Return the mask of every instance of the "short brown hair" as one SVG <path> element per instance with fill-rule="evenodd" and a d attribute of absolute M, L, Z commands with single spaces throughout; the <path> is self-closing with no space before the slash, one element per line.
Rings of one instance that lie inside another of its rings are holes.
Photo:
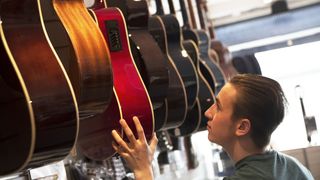
<path fill-rule="evenodd" d="M 262 148 L 266 146 L 270 142 L 270 138 L 272 133 L 282 121 L 284 117 L 287 101 L 282 89 L 279 83 L 274 80 L 260 75 L 246 74 L 240 74 L 233 77 L 229 82 L 233 86 L 236 88 L 237 93 L 235 101 L 233 108 L 233 118 L 237 119 L 242 118 L 246 118 L 250 120 L 251 124 L 251 128 L 250 135 L 253 141 L 257 147 Z"/>

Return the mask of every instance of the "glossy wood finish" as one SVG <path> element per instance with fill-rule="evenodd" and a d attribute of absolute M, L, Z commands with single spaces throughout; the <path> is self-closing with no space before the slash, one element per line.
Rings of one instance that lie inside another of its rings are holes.
<path fill-rule="evenodd" d="M 181 125 L 185 121 L 187 110 L 187 97 L 185 88 L 183 82 L 182 78 L 179 73 L 178 70 L 170 56 L 168 52 L 167 36 L 166 35 L 165 28 L 160 17 L 155 15 L 151 17 L 150 16 L 148 25 L 150 34 L 154 37 L 167 60 L 168 67 L 169 71 L 169 84 L 168 95 L 166 99 L 168 108 L 168 114 L 167 121 L 162 125 L 161 130 L 175 128 Z"/>
<path fill-rule="evenodd" d="M 211 49 L 209 50 L 210 54 L 211 57 L 217 59 L 218 62 L 226 77 L 226 79 L 230 79 L 234 76 L 239 73 L 234 66 L 232 61 L 232 57 L 227 47 L 224 46 L 221 41 L 214 39 L 212 39 L 210 43 L 211 43 Z"/>
<path fill-rule="evenodd" d="M 201 120 L 201 105 L 198 98 L 199 93 L 197 96 L 195 105 L 191 108 L 188 109 L 185 121 L 184 120 L 183 124 L 178 127 L 168 131 L 172 136 L 185 136 L 190 135 L 194 132 L 196 132 L 199 127 Z M 197 54 L 196 53 L 196 50 L 194 44 L 191 40 L 187 41 L 183 41 L 183 46 L 186 51 L 187 51 L 188 55 L 192 60 L 192 62 L 197 68 L 198 62 L 198 57 L 193 55 Z M 199 81 L 201 81 L 200 78 Z"/>
<path fill-rule="evenodd" d="M 172 57 L 184 81 L 187 93 L 188 99 L 188 108 L 191 109 L 195 105 L 198 92 L 199 88 L 198 84 L 198 76 L 195 67 L 183 46 L 183 41 L 182 30 L 178 21 L 175 15 L 175 9 L 174 4 L 172 0 L 168 0 L 170 11 L 171 15 L 165 15 L 161 16 L 163 22 L 165 26 L 168 39 L 169 47 L 169 53 Z M 157 3 L 161 5 L 163 3 Z M 186 82 L 191 80 L 191 82 Z"/>
<path fill-rule="evenodd" d="M 185 6 L 185 0 L 179 0 L 180 4 L 181 12 L 183 20 L 183 27 L 182 25 L 183 31 L 183 38 L 186 40 L 191 40 L 195 42 L 197 47 L 197 49 L 204 47 L 203 45 L 199 47 L 200 42 L 199 38 L 199 34 L 203 33 L 203 32 L 192 28 L 194 24 L 190 23 L 190 19 L 195 19 L 195 18 L 191 16 L 195 13 L 193 13 L 193 7 L 191 7 L 191 3 L 192 2 L 188 1 L 189 5 L 189 13 L 188 15 L 186 4 Z M 216 88 L 217 82 L 214 71 L 217 70 L 213 67 L 216 65 L 209 62 L 208 63 L 200 57 L 198 57 L 200 62 L 199 64 L 200 68 L 201 71 L 203 75 L 208 82 L 213 92 L 216 92 Z M 189 14 L 190 14 L 191 17 L 189 18 Z"/>
<path fill-rule="evenodd" d="M 219 64 L 209 56 L 210 43 L 209 38 L 209 37 L 205 31 L 201 30 L 199 30 L 197 34 L 198 34 L 199 39 L 199 43 L 200 57 L 207 65 L 212 71 L 214 75 L 216 80 L 216 84 L 215 85 L 216 89 L 215 94 L 217 95 L 218 91 L 219 92 L 226 82 L 226 78 L 224 73 Z"/>
<path fill-rule="evenodd" d="M 193 39 L 199 47 L 201 63 L 206 65 L 211 71 L 212 72 L 208 72 L 206 67 L 202 66 L 200 67 L 202 71 L 207 79 L 213 90 L 216 95 L 221 89 L 226 82 L 226 78 L 224 73 L 223 71 L 217 62 L 209 56 L 210 44 L 210 39 L 205 30 L 206 30 L 207 25 L 205 23 L 204 16 L 201 8 L 203 5 L 201 0 L 197 0 L 196 2 L 197 4 L 198 14 L 202 30 L 193 30 L 194 33 L 196 33 L 197 38 Z M 189 19 L 188 14 L 187 12 L 182 13 L 185 24 L 188 24 Z M 186 8 L 185 2 L 182 0 L 180 0 L 180 3 L 182 11 L 187 11 Z M 215 79 L 215 83 L 213 85 L 213 81 L 209 78 L 211 73 L 213 74 Z M 188 8 L 190 12 L 193 12 L 192 6 L 189 6 Z M 190 0 L 188 0 L 188 4 L 192 4 Z M 186 28 L 190 30 L 190 26 Z M 190 15 L 195 15 L 192 13 L 190 13 Z"/>
<path fill-rule="evenodd" d="M 28 168 L 38 167 L 55 161 L 59 161 L 66 157 L 75 143 L 77 137 L 79 122 L 77 105 L 74 93 L 70 82 L 63 67 L 49 42 L 43 29 L 43 23 L 39 12 L 38 5 L 39 1 L 35 0 L 13 0 L 9 1 L 0 1 L 0 6 L 1 26 L 0 30 L 1 34 L 0 53 L 1 57 L 0 66 L 0 112 L 1 116 L 0 137 L 0 152 L 1 156 L 0 167 L 0 176 L 24 170 Z"/>
<path fill-rule="evenodd" d="M 74 52 L 76 58 L 72 58 L 70 64 L 70 71 L 69 75 L 76 93 L 80 112 L 80 118 L 84 119 L 85 118 L 91 117 L 97 114 L 101 114 L 107 107 L 112 97 L 113 80 L 112 75 L 111 62 L 108 48 L 99 29 L 91 17 L 84 5 L 83 0 L 52 0 L 53 7 L 57 15 L 60 19 L 70 38 Z"/>
<path fill-rule="evenodd" d="M 214 70 L 213 72 L 217 82 L 216 85 L 216 89 L 215 93 L 217 96 L 217 94 L 221 89 L 223 87 L 227 80 L 226 76 L 217 59 L 213 59 L 211 55 L 210 56 L 211 47 L 210 38 L 207 32 L 208 30 L 212 37 L 214 37 L 214 33 L 212 27 L 211 29 L 207 28 L 210 27 L 207 25 L 208 21 L 205 17 L 206 16 L 204 10 L 207 9 L 206 4 L 203 0 L 196 0 L 198 14 L 198 18 L 200 22 L 201 27 L 199 28 L 203 29 L 198 33 L 199 39 L 199 43 L 200 55 L 201 59 L 202 59 L 207 62 L 208 66 L 213 68 Z M 190 1 L 192 0 L 187 0 Z M 189 9 L 191 8 L 190 6 Z"/>
<path fill-rule="evenodd" d="M 208 83 L 202 74 L 202 73 L 199 66 L 200 62 L 199 61 L 199 52 L 195 43 L 191 40 L 185 40 L 183 43 L 184 47 L 193 61 L 192 61 L 196 67 L 199 78 L 199 93 L 197 99 L 196 104 L 192 109 L 188 110 L 187 116 L 185 121 L 182 125 L 175 129 L 169 131 L 172 136 L 189 136 L 198 131 L 203 130 L 203 127 L 206 127 L 207 120 L 205 116 L 204 117 L 204 113 L 214 102 L 214 95 Z"/>
<path fill-rule="evenodd" d="M 207 119 L 204 115 L 205 112 L 211 105 L 215 103 L 215 99 L 214 92 L 211 88 L 208 82 L 202 73 L 200 64 L 201 59 L 199 55 L 199 51 L 194 41 L 190 40 L 185 40 L 184 43 L 185 48 L 187 49 L 188 53 L 193 60 L 194 63 L 197 69 L 197 72 L 199 76 L 199 93 L 198 95 L 199 103 L 201 107 L 201 112 L 200 123 L 197 129 L 197 131 L 207 130 L 206 129 L 207 123 Z"/>
<path fill-rule="evenodd" d="M 197 75 L 195 67 L 183 46 L 182 45 L 182 34 L 180 26 L 178 21 L 174 15 L 163 15 L 165 16 L 160 16 L 163 23 L 165 27 L 167 37 L 168 45 L 168 51 L 170 56 L 173 60 L 183 80 L 187 95 L 188 108 L 192 108 L 194 106 L 199 89 L 198 82 L 198 75 Z"/>
<path fill-rule="evenodd" d="M 131 48 L 132 53 L 136 64 L 144 82 L 149 93 L 153 107 L 155 119 L 155 130 L 159 130 L 165 122 L 168 115 L 167 109 L 168 108 L 165 103 L 165 98 L 167 97 L 169 82 L 169 73 L 166 59 L 158 45 L 155 41 L 151 35 L 148 30 L 148 24 L 149 16 L 148 5 L 146 1 L 122 0 L 107 0 L 107 7 L 117 7 L 123 12 L 126 22 L 128 29 Z"/>
<path fill-rule="evenodd" d="M 215 69 L 211 67 L 216 65 L 214 63 L 212 66 L 211 62 L 208 63 L 199 56 L 198 58 L 199 60 L 199 64 L 200 70 L 202 74 L 205 78 L 206 80 L 209 84 L 212 91 L 215 92 L 217 91 L 217 81 L 214 73 Z M 185 40 L 191 40 L 195 43 L 198 50 L 199 52 L 199 35 L 198 37 L 199 30 L 189 29 L 184 29 L 183 32 L 183 36 Z"/>
<path fill-rule="evenodd" d="M 80 153 L 81 153 L 91 160 L 102 161 L 110 158 L 116 153 L 112 147 L 112 142 L 114 141 L 111 134 L 111 130 L 117 130 L 122 135 L 122 129 L 119 123 L 119 119 L 123 118 L 120 103 L 115 90 L 114 90 L 112 99 L 107 109 L 103 113 L 90 118 L 85 119 L 81 121 L 81 125 L 79 131 L 79 136 L 77 144 L 77 147 Z"/>
<path fill-rule="evenodd" d="M 114 87 L 117 94 L 123 117 L 134 131 L 135 133 L 135 126 L 132 120 L 132 116 L 137 116 L 140 120 L 145 132 L 145 134 L 148 140 L 150 139 L 154 131 L 154 117 L 151 102 L 147 90 L 137 69 L 132 56 L 129 45 L 129 41 L 127 33 L 127 29 L 125 23 L 124 18 L 121 12 L 118 8 L 105 8 L 94 11 L 99 26 L 110 49 L 114 44 L 116 42 L 121 45 L 119 49 L 110 51 L 111 56 L 114 80 Z M 113 23 L 112 29 L 106 24 Z M 113 34 L 112 38 L 109 37 L 110 34 Z"/>

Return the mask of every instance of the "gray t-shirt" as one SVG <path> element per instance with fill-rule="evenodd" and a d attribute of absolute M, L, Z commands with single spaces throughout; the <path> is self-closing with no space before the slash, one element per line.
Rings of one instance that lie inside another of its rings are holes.
<path fill-rule="evenodd" d="M 313 176 L 307 168 L 302 165 L 299 161 L 294 158 L 279 152 L 271 150 L 263 154 L 255 155 L 250 156 L 246 157 L 235 164 L 235 174 L 229 177 L 225 177 L 224 180 L 314 180 Z"/>

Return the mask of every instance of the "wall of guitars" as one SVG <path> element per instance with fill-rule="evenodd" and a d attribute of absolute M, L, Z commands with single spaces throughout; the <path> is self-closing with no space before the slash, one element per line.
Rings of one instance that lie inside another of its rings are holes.
<path fill-rule="evenodd" d="M 228 48 L 215 38 L 213 28 L 206 19 L 206 2 L 201 0 L 180 0 L 176 8 L 177 1 L 167 0 L 168 9 L 164 10 L 163 1 L 155 0 L 156 13 L 149 13 L 150 4 L 145 1 L 127 0 L 94 0 L 90 1 L 76 0 L 67 1 L 59 0 L 12 0 L 0 1 L 1 33 L 0 52 L 1 56 L 0 65 L 0 111 L 2 124 L 0 128 L 0 179 L 13 175 L 35 179 L 30 176 L 30 170 L 54 163 L 64 161 L 68 179 L 84 179 L 88 178 L 113 179 L 130 175 L 130 171 L 113 150 L 111 132 L 114 129 L 122 131 L 118 122 L 120 118 L 126 119 L 130 127 L 134 128 L 132 117 L 138 115 L 148 140 L 155 131 L 160 139 L 156 157 L 159 169 L 170 162 L 170 152 L 177 151 L 186 154 L 186 168 L 193 169 L 199 166 L 191 141 L 191 135 L 206 130 L 206 119 L 203 112 L 215 102 L 215 96 L 229 79 L 237 73 L 259 73 L 259 66 L 254 59 L 244 60 L 237 65 L 252 67 L 240 72 L 232 62 Z M 53 179 L 59 179 L 57 174 Z"/>

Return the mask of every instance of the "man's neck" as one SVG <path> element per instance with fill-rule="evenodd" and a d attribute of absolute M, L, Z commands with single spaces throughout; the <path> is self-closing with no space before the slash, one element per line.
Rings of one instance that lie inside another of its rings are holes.
<path fill-rule="evenodd" d="M 236 142 L 232 147 L 229 147 L 225 148 L 226 152 L 228 152 L 229 155 L 232 160 L 236 163 L 242 159 L 248 156 L 249 156 L 257 154 L 262 154 L 265 152 L 265 148 L 258 148 L 252 143 L 254 142 L 248 141 L 238 141 L 240 142 Z"/>

